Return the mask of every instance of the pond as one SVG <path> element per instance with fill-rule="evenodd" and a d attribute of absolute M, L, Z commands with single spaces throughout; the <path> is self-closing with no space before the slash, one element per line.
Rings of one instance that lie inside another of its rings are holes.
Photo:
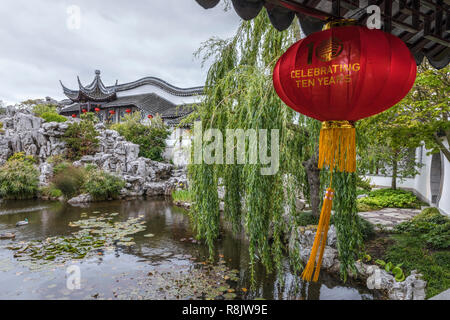
<path fill-rule="evenodd" d="M 319 282 L 307 284 L 291 271 L 287 257 L 283 260 L 284 272 L 282 276 L 267 274 L 261 265 L 256 266 L 255 285 L 251 288 L 248 247 L 247 242 L 224 230 L 217 242 L 216 261 L 212 264 L 207 262 L 208 252 L 207 245 L 195 242 L 186 212 L 164 199 L 152 200 L 139 200 L 127 202 L 116 201 L 95 203 L 83 208 L 71 206 L 57 202 L 23 201 L 0 201 L 0 233 L 16 232 L 15 240 L 0 240 L 0 299 L 202 299 L 373 299 L 377 297 L 362 285 L 350 282 L 343 284 L 337 276 L 323 272 Z M 73 288 L 73 276 L 79 274 L 80 288 Z M 16 228 L 16 223 L 27 218 L 30 224 Z"/>

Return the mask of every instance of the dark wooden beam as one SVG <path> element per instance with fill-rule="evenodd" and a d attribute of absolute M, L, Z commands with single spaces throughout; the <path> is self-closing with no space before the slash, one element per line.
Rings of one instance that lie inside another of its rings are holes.
<path fill-rule="evenodd" d="M 384 5 L 384 31 L 387 32 L 391 33 L 392 29 L 392 0 L 385 0 Z"/>

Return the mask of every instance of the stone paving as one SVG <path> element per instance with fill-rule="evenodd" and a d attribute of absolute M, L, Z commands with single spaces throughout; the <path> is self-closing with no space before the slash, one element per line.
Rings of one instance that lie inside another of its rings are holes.
<path fill-rule="evenodd" d="M 367 220 L 373 224 L 379 229 L 381 228 L 389 230 L 393 229 L 393 227 L 402 222 L 407 221 L 411 219 L 422 211 L 419 209 L 410 209 L 390 208 L 386 208 L 377 211 L 363 212 L 358 213 L 361 217 Z"/>

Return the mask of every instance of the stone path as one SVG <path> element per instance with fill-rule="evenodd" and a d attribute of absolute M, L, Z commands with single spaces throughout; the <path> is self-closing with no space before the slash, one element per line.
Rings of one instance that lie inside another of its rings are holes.
<path fill-rule="evenodd" d="M 422 211 L 419 209 L 408 209 L 390 208 L 386 208 L 378 211 L 362 212 L 357 213 L 362 217 L 367 220 L 373 224 L 377 227 L 382 226 L 382 228 L 389 230 L 393 229 L 393 227 L 402 222 L 407 221 L 411 219 Z"/>

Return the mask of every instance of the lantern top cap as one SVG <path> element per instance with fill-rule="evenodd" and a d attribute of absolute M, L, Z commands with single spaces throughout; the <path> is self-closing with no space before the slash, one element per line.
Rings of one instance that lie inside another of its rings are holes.
<path fill-rule="evenodd" d="M 352 26 L 357 25 L 357 20 L 353 19 L 337 19 L 339 20 L 334 20 L 330 21 L 323 26 L 323 31 L 331 29 L 335 27 L 346 26 Z"/>

